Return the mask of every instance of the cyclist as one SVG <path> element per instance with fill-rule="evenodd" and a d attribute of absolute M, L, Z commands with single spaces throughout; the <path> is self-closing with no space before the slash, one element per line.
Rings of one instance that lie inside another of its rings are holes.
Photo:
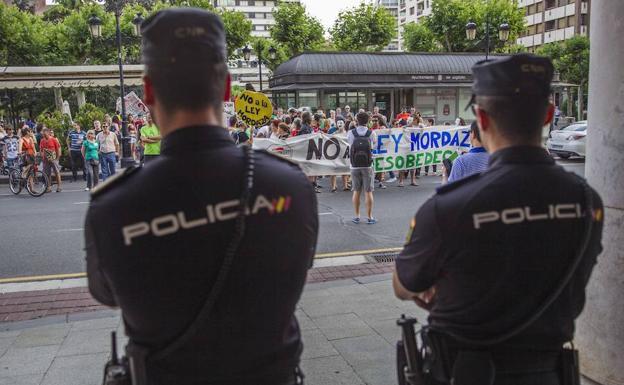
<path fill-rule="evenodd" d="M 24 167 L 22 172 L 22 176 L 24 179 L 27 175 L 30 169 L 35 162 L 35 158 L 37 154 L 35 139 L 34 135 L 32 131 L 29 127 L 24 126 L 22 129 L 22 136 L 18 143 L 18 154 L 23 157 L 23 161 Z"/>

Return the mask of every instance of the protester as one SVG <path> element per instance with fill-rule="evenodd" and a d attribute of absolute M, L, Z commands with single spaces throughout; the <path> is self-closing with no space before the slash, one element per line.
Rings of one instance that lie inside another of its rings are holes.
<path fill-rule="evenodd" d="M 148 163 L 160 155 L 160 151 L 161 135 L 158 127 L 154 123 L 152 119 L 151 115 L 147 114 L 147 124 L 141 128 L 141 140 L 143 144 L 144 150 L 144 162 Z"/>
<path fill-rule="evenodd" d="M 346 120 L 343 115 L 340 107 L 337 107 L 335 111 L 335 120 L 337 121 L 342 120 L 340 121 L 344 121 Z"/>
<path fill-rule="evenodd" d="M 278 139 L 283 140 L 287 139 L 290 135 L 290 130 L 287 124 L 283 123 L 279 123 L 278 128 L 277 135 Z"/>
<path fill-rule="evenodd" d="M 86 169 L 84 159 L 82 153 L 82 143 L 86 138 L 86 134 L 82 129 L 79 123 L 75 122 L 73 125 L 73 129 L 69 131 L 66 141 L 67 147 L 69 150 L 69 155 L 70 165 L 72 172 L 72 181 L 76 183 L 77 177 L 77 171 L 79 167 L 82 171 L 83 180 L 86 180 Z M 100 121 L 94 121 L 94 127 L 100 127 Z"/>
<path fill-rule="evenodd" d="M 302 122 L 300 118 L 295 118 L 293 121 L 291 128 L 291 136 L 295 136 L 299 135 L 302 128 Z"/>
<path fill-rule="evenodd" d="M 346 137 L 347 133 L 345 129 L 345 125 L 344 121 L 340 120 L 337 123 L 337 127 L 334 127 L 334 131 L 328 133 L 337 136 Z M 337 191 L 337 176 L 333 174 L 330 178 L 331 191 L 332 193 Z M 343 185 L 343 191 L 349 191 L 349 175 L 342 175 L 341 177 Z"/>
<path fill-rule="evenodd" d="M 87 191 L 98 185 L 99 165 L 99 142 L 95 140 L 95 130 L 89 130 L 85 141 L 83 141 L 81 152 L 86 164 L 87 176 L 87 185 L 85 189 Z"/>
<path fill-rule="evenodd" d="M 43 171 L 51 181 L 51 174 L 54 169 L 56 176 L 57 187 L 56 192 L 62 192 L 60 170 L 57 161 L 61 155 L 61 146 L 57 139 L 50 134 L 50 129 L 46 127 L 42 127 L 42 139 L 40 143 L 40 152 L 42 153 Z M 49 185 L 45 192 L 50 192 L 51 188 Z"/>
<path fill-rule="evenodd" d="M 102 178 L 103 181 L 115 174 L 115 169 L 117 157 L 119 156 L 120 150 L 119 142 L 116 134 L 110 131 L 108 124 L 103 124 L 103 131 L 97 135 L 96 140 L 99 145 L 100 162 L 101 166 Z"/>
<path fill-rule="evenodd" d="M 471 148 L 469 152 L 455 159 L 452 165 L 450 174 L 448 176 L 448 182 L 450 183 L 477 173 L 480 173 L 488 169 L 489 155 L 486 151 L 481 142 L 480 132 L 476 120 L 471 124 L 470 137 Z"/>
<path fill-rule="evenodd" d="M 302 113 L 301 120 L 302 122 L 301 129 L 298 134 L 299 135 L 303 135 L 312 134 L 314 131 L 312 127 L 311 128 L 312 120 L 312 116 L 310 112 L 306 111 Z"/>
<path fill-rule="evenodd" d="M 6 129 L 6 136 L 2 140 L 4 145 L 2 150 L 3 152 L 3 157 L 6 162 L 8 167 L 13 167 L 17 166 L 18 162 L 18 155 L 19 139 L 14 133 L 12 127 L 8 126 Z"/>
<path fill-rule="evenodd" d="M 135 161 L 137 160 L 136 152 L 137 150 L 136 146 L 137 140 L 137 131 L 135 125 L 132 123 L 128 123 L 128 127 L 127 125 L 129 140 L 130 148 L 132 156 Z"/>
<path fill-rule="evenodd" d="M 342 115 L 345 119 L 349 119 L 349 118 L 353 119 L 353 116 L 351 112 L 350 111 L 350 106 L 348 105 L 347 104 L 344 108 L 344 113 L 343 111 Z"/>
<path fill-rule="evenodd" d="M 372 163 L 372 149 L 376 141 L 376 133 L 367 127 L 369 116 L 365 113 L 358 113 L 356 117 L 358 126 L 348 132 L 347 138 L 350 148 L 351 176 L 352 181 L 353 201 L 355 215 L 351 222 L 358 224 L 360 223 L 360 197 L 362 192 L 364 192 L 368 224 L 374 224 L 378 221 L 372 216 L 373 204 L 374 178 Z"/>

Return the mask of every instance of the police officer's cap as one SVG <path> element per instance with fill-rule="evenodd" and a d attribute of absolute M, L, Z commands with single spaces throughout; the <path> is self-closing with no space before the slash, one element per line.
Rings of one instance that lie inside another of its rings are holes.
<path fill-rule="evenodd" d="M 516 54 L 500 59 L 479 61 L 472 68 L 474 82 L 472 88 L 473 95 L 482 96 L 521 96 L 548 97 L 551 91 L 551 82 L 553 77 L 554 69 L 550 59 L 530 54 Z"/>
<path fill-rule="evenodd" d="M 204 66 L 210 63 L 225 63 L 227 58 L 225 31 L 223 24 L 219 17 L 213 13 L 198 8 L 170 8 L 158 12 L 145 20 L 141 25 L 142 37 L 142 59 L 144 64 L 174 69 L 185 68 L 192 66 Z"/>

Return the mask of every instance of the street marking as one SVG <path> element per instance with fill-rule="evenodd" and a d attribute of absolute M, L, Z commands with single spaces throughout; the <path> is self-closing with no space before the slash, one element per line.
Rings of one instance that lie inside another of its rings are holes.
<path fill-rule="evenodd" d="M 87 201 L 83 202 L 75 202 L 72 204 L 76 205 L 85 204 L 91 203 Z"/>
<path fill-rule="evenodd" d="M 69 232 L 82 231 L 85 229 L 83 228 L 76 228 L 72 229 L 64 229 L 52 230 L 52 232 Z"/>
<path fill-rule="evenodd" d="M 355 258 L 364 258 L 367 254 L 386 253 L 397 252 L 403 249 L 400 247 L 398 248 L 372 249 L 364 250 L 358 250 L 342 252 L 315 254 L 314 259 L 320 259 L 340 257 L 347 257 L 351 256 Z M 86 272 L 80 273 L 62 274 L 50 275 L 30 276 L 7 278 L 0 279 L 0 284 L 6 283 L 27 282 L 35 281 L 56 280 L 75 278 L 82 278 L 86 277 Z"/>
<path fill-rule="evenodd" d="M 54 280 L 58 280 L 76 278 L 82 278 L 86 277 L 86 273 L 72 273 L 70 274 L 43 275 L 39 276 L 30 276 L 0 279 L 0 284 L 7 283 L 29 282 L 34 281 Z"/>
<path fill-rule="evenodd" d="M 362 250 L 358 250 L 342 252 L 316 254 L 314 258 L 326 258 L 339 257 L 359 255 L 373 254 L 380 253 L 384 253 L 397 252 L 402 250 L 402 246 L 397 248 L 374 249 Z"/>
<path fill-rule="evenodd" d="M 333 215 L 333 213 L 331 212 L 324 212 L 322 213 L 318 213 L 319 216 L 328 215 Z"/>

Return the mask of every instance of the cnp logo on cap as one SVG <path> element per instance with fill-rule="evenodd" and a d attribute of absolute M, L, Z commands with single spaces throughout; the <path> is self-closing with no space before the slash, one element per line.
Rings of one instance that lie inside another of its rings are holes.
<path fill-rule="evenodd" d="M 191 38 L 198 37 L 209 37 L 206 31 L 203 27 L 195 26 L 185 26 L 183 27 L 179 27 L 174 30 L 174 35 L 176 38 L 183 39 L 191 37 Z"/>

